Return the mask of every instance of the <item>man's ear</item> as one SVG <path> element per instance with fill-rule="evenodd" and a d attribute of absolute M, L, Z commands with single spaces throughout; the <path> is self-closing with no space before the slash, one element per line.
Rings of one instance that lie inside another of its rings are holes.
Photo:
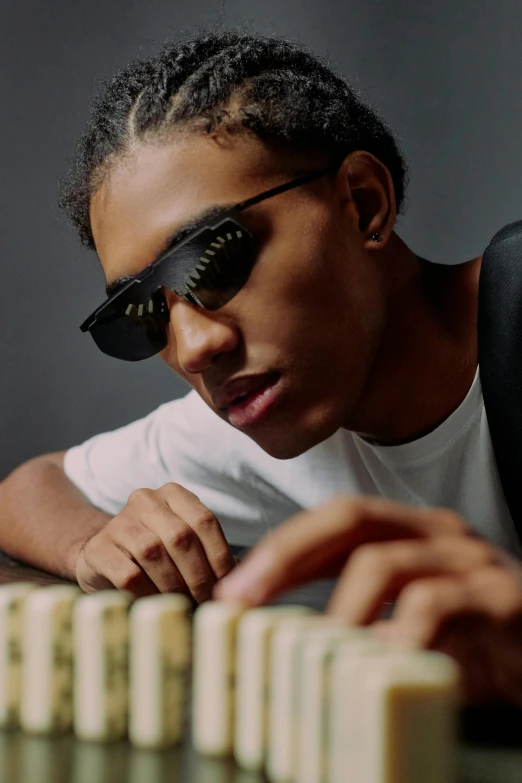
<path fill-rule="evenodd" d="M 393 182 L 389 171 L 385 165 L 369 152 L 361 150 L 349 153 L 336 176 L 342 179 L 341 185 L 345 190 L 352 207 L 356 211 L 357 226 L 363 240 L 365 249 L 370 251 L 381 248 L 386 244 L 396 222 L 396 202 Z"/>

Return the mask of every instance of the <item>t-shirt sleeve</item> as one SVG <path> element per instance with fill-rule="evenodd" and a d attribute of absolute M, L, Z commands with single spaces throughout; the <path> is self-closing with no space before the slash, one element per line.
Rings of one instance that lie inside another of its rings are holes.
<path fill-rule="evenodd" d="M 143 418 L 113 431 L 97 435 L 67 451 L 64 460 L 65 474 L 83 493 L 94 506 L 112 515 L 119 513 L 133 490 L 140 488 L 156 489 L 169 482 L 176 482 L 193 492 L 216 514 L 229 541 L 250 546 L 269 528 L 274 509 L 270 509 L 270 498 L 263 498 L 256 487 L 245 481 L 236 438 L 247 438 L 217 416 L 193 390 L 184 397 L 164 404 Z"/>

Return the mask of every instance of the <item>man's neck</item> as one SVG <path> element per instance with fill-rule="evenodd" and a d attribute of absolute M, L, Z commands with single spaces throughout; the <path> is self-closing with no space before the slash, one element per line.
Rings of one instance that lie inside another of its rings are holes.
<path fill-rule="evenodd" d="M 395 234 L 390 251 L 395 257 L 391 265 L 388 318 L 364 391 L 346 427 L 367 439 L 385 445 L 396 445 L 414 440 L 435 429 L 458 407 L 471 387 L 477 368 L 477 307 L 480 258 L 454 266 L 431 263 L 414 255 Z"/>

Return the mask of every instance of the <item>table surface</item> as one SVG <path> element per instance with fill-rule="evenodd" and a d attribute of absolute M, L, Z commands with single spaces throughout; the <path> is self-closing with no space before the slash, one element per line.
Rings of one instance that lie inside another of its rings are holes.
<path fill-rule="evenodd" d="M 221 761 L 199 757 L 188 742 L 166 751 L 157 752 L 137 750 L 126 741 L 107 745 L 78 742 L 72 734 L 52 738 L 33 736 L 14 731 L 0 733 L 0 783 L 264 783 L 263 777 L 237 768 L 231 761 Z M 459 750 L 459 783 L 522 783 L 522 710 L 503 709 L 470 710 L 463 718 L 463 734 L 466 738 Z M 0 584 L 18 581 L 29 581 L 44 585 L 65 583 L 61 578 L 16 562 L 0 552 Z"/>

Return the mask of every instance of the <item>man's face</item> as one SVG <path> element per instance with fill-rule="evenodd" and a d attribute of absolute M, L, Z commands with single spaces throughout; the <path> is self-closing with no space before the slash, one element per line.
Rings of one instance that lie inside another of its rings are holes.
<path fill-rule="evenodd" d="M 333 434 L 339 427 L 346 426 L 362 394 L 384 326 L 385 300 L 376 260 L 366 250 L 343 167 L 335 178 L 325 177 L 272 198 L 241 212 L 238 220 L 252 233 L 260 251 L 246 285 L 221 309 L 208 312 L 189 303 L 171 291 L 165 290 L 170 316 L 167 347 L 161 353 L 162 359 L 194 388 L 217 415 L 241 429 L 270 455 L 282 459 L 295 457 Z M 210 206 L 240 202 L 307 172 L 302 163 L 298 168 L 248 135 L 222 140 L 184 133 L 167 141 L 139 144 L 112 166 L 91 201 L 91 222 L 97 250 L 108 283 L 141 271 L 157 257 L 169 236 Z M 254 422 L 240 425 L 232 409 L 218 409 L 211 396 L 233 377 L 273 373 L 267 380 L 276 384 L 266 397 L 271 403 Z M 307 171 L 322 168 L 315 161 Z"/>

